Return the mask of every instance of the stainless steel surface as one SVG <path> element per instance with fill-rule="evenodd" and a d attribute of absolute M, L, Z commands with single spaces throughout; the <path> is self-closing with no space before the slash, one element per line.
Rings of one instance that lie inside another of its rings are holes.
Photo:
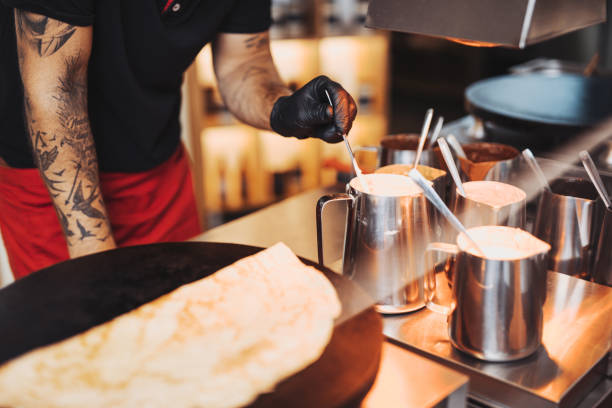
<path fill-rule="evenodd" d="M 381 408 L 398 407 L 412 408 L 433 407 L 458 408 L 466 406 L 467 376 L 398 346 L 385 342 L 383 346 L 380 366 L 376 381 L 363 402 L 363 408 Z M 305 192 L 228 223 L 209 230 L 193 238 L 196 241 L 230 242 L 267 247 L 281 241 L 286 243 L 298 255 L 315 261 L 317 257 L 315 214 L 313 208 L 321 195 L 339 192 L 344 187 L 337 185 L 327 188 L 323 188 Z M 328 259 L 335 260 L 341 257 L 346 207 L 345 203 L 333 203 L 326 208 L 326 227 L 324 231 L 326 245 L 325 254 Z"/>
<path fill-rule="evenodd" d="M 426 139 L 428 135 L 431 122 L 433 115 L 433 110 L 431 108 L 427 110 L 424 123 L 422 129 L 419 140 L 418 145 L 415 156 L 413 167 L 417 167 L 420 163 L 419 163 L 423 149 L 424 148 Z"/>
<path fill-rule="evenodd" d="M 549 258 L 549 269 L 559 272 L 579 277 L 589 277 L 596 245 L 596 240 L 599 234 L 595 232 L 596 224 L 599 220 L 597 209 L 601 204 L 598 200 L 594 200 L 566 195 L 557 194 L 554 185 L 552 193 L 546 190 L 542 191 L 539 201 L 533 231 L 537 237 L 549 243 L 552 247 Z"/>
<path fill-rule="evenodd" d="M 387 136 L 381 140 L 381 144 L 379 152 L 379 167 L 392 164 L 414 164 L 416 157 L 416 151 L 418 147 L 418 136 L 410 134 L 399 134 Z M 432 148 L 423 149 L 419 160 L 420 164 L 438 168 L 438 160 Z"/>
<path fill-rule="evenodd" d="M 438 138 L 444 123 L 444 119 L 441 115 L 437 121 L 433 131 L 430 139 L 428 142 L 428 146 L 432 146 L 433 147 L 435 142 Z"/>
<path fill-rule="evenodd" d="M 470 376 L 470 397 L 486 402 L 491 406 L 549 407 L 573 407 L 584 401 L 580 408 L 595 407 L 589 402 L 612 390 L 612 381 L 602 381 L 602 374 L 593 370 L 610 348 L 612 305 L 612 289 L 549 271 L 547 282 L 547 299 L 544 306 L 543 347 L 534 355 L 524 360 L 511 363 L 483 363 L 453 349 L 448 340 L 445 317 L 426 310 L 401 316 L 384 318 L 385 332 L 390 339 L 408 349 L 408 355 L 414 357 L 418 353 Z M 313 208 L 321 195 L 343 191 L 343 186 L 335 186 L 308 191 L 208 231 L 193 239 L 201 241 L 235 242 L 249 245 L 268 246 L 283 240 L 298 255 L 313 260 L 317 257 L 315 212 Z M 344 203 L 328 205 L 324 225 L 326 266 L 341 258 L 346 209 Z M 448 395 L 442 388 L 430 387 L 408 381 L 401 381 L 388 393 L 434 393 L 442 400 Z M 413 372 L 411 362 L 395 366 L 398 379 Z M 445 374 L 436 371 L 422 375 L 430 382 L 432 377 L 444 378 Z M 469 127 L 473 122 L 465 119 L 452 125 Z M 393 358 L 383 352 L 382 369 Z M 433 370 L 441 365 L 429 360 Z M 537 159 L 548 166 L 553 161 Z M 380 407 L 398 406 L 384 404 Z"/>
<path fill-rule="evenodd" d="M 355 156 L 352 150 L 347 138 L 344 133 L 342 136 L 350 158 L 353 170 L 356 175 L 361 181 L 363 187 L 366 192 L 368 191 L 368 187 L 367 183 L 363 180 L 363 174 L 355 158 Z M 333 110 L 333 104 L 329 93 L 326 89 L 324 90 L 330 105 Z"/>
<path fill-rule="evenodd" d="M 529 245 L 535 249 L 537 245 L 542 247 L 540 252 L 524 257 L 511 260 L 491 259 L 473 254 L 467 251 L 458 239 L 458 245 L 449 249 L 449 244 L 435 243 L 430 245 L 426 251 L 441 251 L 454 257 L 455 272 L 452 287 L 452 292 L 447 305 L 441 304 L 436 295 L 437 286 L 448 287 L 445 272 L 433 273 L 433 263 L 425 276 L 426 286 L 425 290 L 427 307 L 434 311 L 447 308 L 443 313 L 448 315 L 448 336 L 451 342 L 456 348 L 481 360 L 502 362 L 521 359 L 535 352 L 541 346 L 543 306 L 546 296 L 546 275 L 547 257 L 550 246 L 540 243 L 532 236 L 525 232 L 521 239 L 535 241 Z M 506 227 L 492 227 L 488 226 L 468 230 L 481 246 L 488 245 L 498 248 L 516 248 L 516 230 Z"/>
<path fill-rule="evenodd" d="M 543 308 L 543 327 L 542 346 L 532 357 L 509 363 L 494 363 L 482 362 L 456 350 L 450 345 L 446 317 L 425 309 L 416 313 L 384 319 L 384 332 L 389 338 L 406 347 L 470 375 L 470 395 L 495 406 L 540 407 L 574 407 L 599 383 L 603 380 L 612 338 L 612 288 L 553 272 L 548 272 L 546 301 Z"/>
<path fill-rule="evenodd" d="M 526 224 L 526 199 L 501 206 L 494 206 L 489 204 L 474 200 L 468 196 L 461 195 L 455 190 L 451 197 L 451 208 L 453 212 L 463 224 L 467 228 L 485 225 L 502 225 L 520 228 L 525 228 Z M 487 186 L 498 182 L 484 181 L 472 181 L 464 184 L 464 186 L 476 185 Z M 508 188 L 517 189 L 518 187 L 503 184 Z M 454 235 L 452 239 L 444 238 L 448 242 L 454 242 Z"/>
<path fill-rule="evenodd" d="M 542 170 L 530 149 L 524 149 L 522 152 L 522 156 L 538 179 L 543 188 L 551 192 L 550 186 Z"/>
<path fill-rule="evenodd" d="M 472 42 L 481 42 L 498 45 L 520 48 L 582 28 L 605 21 L 606 17 L 606 0 L 470 0 L 456 1 L 434 0 L 370 0 L 366 22 L 367 27 L 450 38 Z"/>
<path fill-rule="evenodd" d="M 505 182 L 509 182 L 520 175 L 523 164 L 523 160 L 518 150 L 511 146 L 496 143 L 484 142 L 476 142 L 463 145 L 464 154 L 468 157 L 459 157 L 460 166 L 465 180 L 475 181 L 486 180 Z M 473 161 L 469 159 L 474 157 L 474 153 L 477 157 L 481 152 L 493 156 L 484 161 Z"/>
<path fill-rule="evenodd" d="M 582 151 L 578 154 L 588 175 L 591 181 L 595 187 L 603 202 L 606 207 L 609 208 L 611 207 L 610 197 L 607 191 L 599 173 L 590 155 L 587 151 Z"/>
<path fill-rule="evenodd" d="M 328 202 L 343 200 L 349 204 L 346 218 L 346 231 L 344 237 L 343 266 L 342 273 L 358 283 L 362 288 L 377 301 L 376 309 L 382 313 L 400 313 L 416 310 L 424 306 L 423 279 L 425 267 L 422 255 L 427 244 L 434 240 L 433 233 L 430 227 L 434 221 L 432 208 L 422 194 L 414 196 L 385 196 L 365 193 L 356 189 L 349 183 L 345 195 L 336 194 L 320 197 L 316 208 L 319 263 L 323 265 L 323 210 Z M 365 175 L 373 183 L 405 177 L 391 174 Z"/>
<path fill-rule="evenodd" d="M 464 190 L 459 172 L 445 138 L 441 138 L 438 142 L 439 147 L 447 167 L 451 174 L 453 180 L 457 189 L 461 195 L 465 196 L 466 194 L 465 190 Z"/>
<path fill-rule="evenodd" d="M 451 133 L 450 132 L 446 138 L 448 142 L 453 148 L 459 157 L 467 159 L 467 158 L 466 154 L 461 145 L 455 136 Z"/>
<path fill-rule="evenodd" d="M 470 234 L 465 227 L 447 206 L 441 198 L 432 187 L 430 187 L 426 180 L 418 171 L 413 169 L 409 173 L 410 178 L 418 184 L 424 192 L 424 194 L 428 201 L 446 218 L 453 228 L 460 232 L 464 233 L 476 248 L 478 248 L 478 244 L 471 238 Z"/>
<path fill-rule="evenodd" d="M 605 285 L 612 286 L 612 209 L 607 208 L 604 216 L 596 252 L 593 270 L 593 281 Z"/>

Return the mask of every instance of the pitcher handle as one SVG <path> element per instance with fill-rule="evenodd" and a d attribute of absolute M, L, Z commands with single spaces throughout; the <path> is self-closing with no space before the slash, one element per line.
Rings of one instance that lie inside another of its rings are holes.
<path fill-rule="evenodd" d="M 344 193 L 334 193 L 327 195 L 323 196 L 318 200 L 316 208 L 316 216 L 317 238 L 318 262 L 320 266 L 324 266 L 323 255 L 323 248 L 322 225 L 322 218 L 323 210 L 326 205 L 331 202 L 338 201 L 353 201 L 353 197 L 351 195 Z"/>
<path fill-rule="evenodd" d="M 457 245 L 441 242 L 434 242 L 427 245 L 425 252 L 425 260 L 426 264 L 424 282 L 424 293 L 426 302 L 426 306 L 429 310 L 446 315 L 450 315 L 454 308 L 454 300 L 451 301 L 452 303 L 448 305 L 444 305 L 434 300 L 436 297 L 436 278 L 435 267 L 436 263 L 433 256 L 433 252 L 441 252 L 451 256 L 454 258 L 459 252 Z"/>

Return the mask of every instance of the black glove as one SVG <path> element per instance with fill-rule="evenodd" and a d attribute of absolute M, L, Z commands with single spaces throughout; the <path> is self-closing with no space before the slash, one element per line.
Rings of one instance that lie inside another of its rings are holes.
<path fill-rule="evenodd" d="M 330 143 L 336 143 L 342 141 L 342 135 L 347 134 L 351 127 L 357 112 L 356 104 L 350 94 L 339 84 L 324 76 L 320 76 L 315 78 L 298 90 L 289 96 L 280 97 L 274 104 L 270 118 L 270 125 L 274 131 L 284 136 L 293 136 L 301 139 L 311 137 L 315 137 Z M 324 90 L 328 92 L 333 103 L 333 109 L 330 104 Z"/>

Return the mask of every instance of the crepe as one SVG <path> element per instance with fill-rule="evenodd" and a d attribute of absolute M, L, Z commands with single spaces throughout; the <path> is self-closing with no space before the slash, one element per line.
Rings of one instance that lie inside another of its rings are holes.
<path fill-rule="evenodd" d="M 241 260 L 208 277 L 184 286 L 113 320 L 60 342 L 34 350 L 0 366 L 0 407 L 151 407 L 236 407 L 250 403 L 261 393 L 272 391 L 275 385 L 283 379 L 301 370 L 319 358 L 331 338 L 334 318 L 340 314 L 341 306 L 334 288 L 324 275 L 314 268 L 304 265 L 283 243 Z"/>

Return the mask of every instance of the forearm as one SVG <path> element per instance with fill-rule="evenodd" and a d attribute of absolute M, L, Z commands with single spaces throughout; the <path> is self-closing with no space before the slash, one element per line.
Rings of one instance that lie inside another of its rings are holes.
<path fill-rule="evenodd" d="M 240 120 L 250 125 L 263 129 L 271 129 L 269 121 L 271 112 L 274 104 L 279 97 L 292 94 L 291 92 L 281 79 L 271 57 L 269 46 L 269 38 L 268 33 L 260 33 L 247 36 L 242 40 L 241 46 L 248 50 L 251 56 L 247 60 L 236 64 L 226 63 L 222 65 L 215 63 L 215 70 L 220 91 L 227 108 Z M 217 40 L 213 45 L 213 50 L 215 61 L 219 61 L 225 45 Z"/>
<path fill-rule="evenodd" d="M 50 36 L 56 41 L 56 45 L 45 43 L 40 34 L 28 31 L 28 21 L 18 21 L 29 16 L 20 16 L 17 10 L 18 45 L 21 74 L 24 86 L 25 115 L 35 161 L 55 208 L 66 239 L 70 256 L 74 257 L 115 247 L 107 212 L 100 192 L 97 157 L 87 110 L 87 60 L 90 54 L 77 48 L 75 52 L 59 55 L 54 53 L 71 37 L 88 36 L 81 33 L 69 33 L 69 26 L 61 28 L 68 38 L 60 41 L 57 32 Z"/>
<path fill-rule="evenodd" d="M 41 110 L 34 101 L 38 98 L 27 98 L 25 108 L 34 157 L 44 183 L 48 190 L 63 230 L 71 258 L 106 249 L 115 247 L 107 212 L 100 192 L 97 157 L 86 111 L 81 110 L 83 101 L 75 100 L 75 96 L 79 99 L 81 90 L 60 87 L 54 96 L 57 100 L 56 106 L 49 111 Z M 50 117 L 46 113 L 56 114 Z M 81 84 L 74 84 L 76 88 Z"/>

